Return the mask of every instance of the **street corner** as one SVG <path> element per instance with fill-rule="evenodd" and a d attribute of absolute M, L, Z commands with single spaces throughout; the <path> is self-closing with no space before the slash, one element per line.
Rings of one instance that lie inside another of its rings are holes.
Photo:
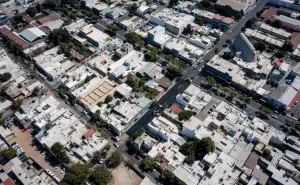
<path fill-rule="evenodd" d="M 126 134 L 121 135 L 119 138 L 119 142 L 122 143 L 127 143 L 125 142 L 129 139 L 129 135 L 125 133 Z"/>

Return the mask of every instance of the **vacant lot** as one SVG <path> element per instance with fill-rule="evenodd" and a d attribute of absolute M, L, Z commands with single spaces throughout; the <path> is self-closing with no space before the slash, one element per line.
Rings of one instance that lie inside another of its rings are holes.
<path fill-rule="evenodd" d="M 112 185 L 139 185 L 141 183 L 142 179 L 142 178 L 135 173 L 131 168 L 129 168 L 122 163 L 120 166 L 112 171 L 114 178 Z"/>

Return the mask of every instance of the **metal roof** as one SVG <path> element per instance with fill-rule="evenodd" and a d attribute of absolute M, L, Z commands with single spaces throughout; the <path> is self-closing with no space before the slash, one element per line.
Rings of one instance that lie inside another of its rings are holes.
<path fill-rule="evenodd" d="M 44 32 L 38 28 L 34 27 L 35 28 L 29 28 L 21 32 L 20 35 L 21 36 L 27 40 L 27 41 L 32 42 L 36 40 L 36 39 L 47 35 Z"/>

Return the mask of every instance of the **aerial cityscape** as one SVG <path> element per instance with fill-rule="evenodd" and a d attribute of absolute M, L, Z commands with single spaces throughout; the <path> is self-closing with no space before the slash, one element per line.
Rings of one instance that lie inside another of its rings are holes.
<path fill-rule="evenodd" d="M 0 185 L 296 185 L 300 183 L 300 0 L 132 0 L 0 0 Z"/>

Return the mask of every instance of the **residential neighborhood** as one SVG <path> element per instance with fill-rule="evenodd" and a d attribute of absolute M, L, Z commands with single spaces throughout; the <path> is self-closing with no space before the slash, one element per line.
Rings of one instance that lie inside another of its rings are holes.
<path fill-rule="evenodd" d="M 172 185 L 300 185 L 300 6 L 297 0 L 207 0 L 196 1 L 162 0 L 147 1 L 109 0 L 0 0 L 0 185 Z"/>

